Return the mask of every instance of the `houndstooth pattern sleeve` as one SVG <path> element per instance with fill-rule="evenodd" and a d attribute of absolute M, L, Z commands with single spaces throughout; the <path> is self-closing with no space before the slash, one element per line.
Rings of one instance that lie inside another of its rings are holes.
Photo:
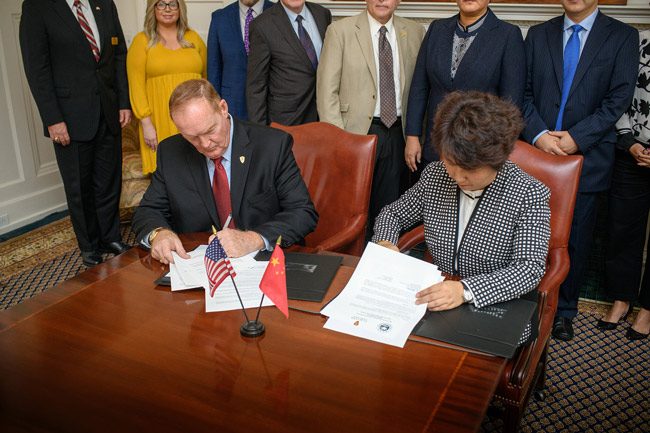
<path fill-rule="evenodd" d="M 422 215 L 424 200 L 424 194 L 427 182 L 426 179 L 431 171 L 429 166 L 425 168 L 419 181 L 402 195 L 398 200 L 385 206 L 375 220 L 373 242 L 378 242 L 384 240 L 397 244 L 401 230 L 414 225 L 422 220 Z"/>

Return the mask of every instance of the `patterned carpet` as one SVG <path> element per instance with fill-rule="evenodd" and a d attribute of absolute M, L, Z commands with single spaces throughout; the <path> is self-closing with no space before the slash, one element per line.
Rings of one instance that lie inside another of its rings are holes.
<path fill-rule="evenodd" d="M 593 325 L 609 306 L 590 302 L 581 302 L 579 314 L 575 322 L 576 338 L 569 343 L 552 340 L 550 348 L 545 401 L 539 402 L 532 398 L 521 424 L 521 432 L 623 432 L 650 433 L 650 339 L 632 342 L 624 338 L 625 331 L 634 318 L 633 314 L 620 329 L 606 333 L 596 330 Z M 85 268 L 82 263 L 68 217 L 9 240 L 0 244 L 0 310 L 8 308 L 82 272 Z M 496 408 L 491 408 L 480 430 L 487 433 L 502 431 Z M 122 228 L 123 241 L 134 245 L 135 239 L 126 223 Z"/>
<path fill-rule="evenodd" d="M 0 310 L 8 308 L 42 292 L 55 285 L 78 274 L 86 269 L 82 261 L 68 216 L 22 235 L 0 243 Z M 129 224 L 122 224 L 121 231 L 123 242 L 131 245 L 135 243 L 135 235 L 131 232 Z M 130 217 L 129 213 L 123 213 L 123 219 Z M 110 258 L 111 254 L 104 254 L 104 258 Z"/>

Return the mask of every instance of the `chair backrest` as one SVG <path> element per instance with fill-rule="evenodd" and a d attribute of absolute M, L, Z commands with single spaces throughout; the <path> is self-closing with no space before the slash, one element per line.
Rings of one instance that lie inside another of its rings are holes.
<path fill-rule="evenodd" d="M 550 205 L 551 211 L 551 237 L 549 249 L 567 247 L 568 243 L 576 196 L 583 159 L 581 156 L 559 156 L 546 153 L 522 141 L 517 141 L 514 149 L 509 158 L 527 173 L 544 183 L 551 191 Z"/>
<path fill-rule="evenodd" d="M 545 184 L 551 191 L 550 203 L 551 215 L 551 233 L 545 278 L 538 287 L 541 296 L 546 296 L 545 302 L 547 306 L 547 311 L 540 311 L 540 315 L 545 314 L 554 315 L 557 305 L 559 286 L 566 276 L 569 267 L 568 244 L 576 196 L 583 160 L 582 156 L 573 155 L 569 156 L 559 156 L 546 153 L 523 141 L 517 141 L 514 149 L 509 158 L 526 172 Z"/>
<path fill-rule="evenodd" d="M 328 123 L 314 122 L 296 126 L 288 126 L 272 123 L 271 126 L 288 132 L 293 138 L 293 153 L 314 204 L 319 214 L 319 221 L 315 230 L 305 238 L 306 246 L 314 249 L 336 251 L 360 256 L 363 250 L 375 155 L 377 137 L 350 133 Z"/>

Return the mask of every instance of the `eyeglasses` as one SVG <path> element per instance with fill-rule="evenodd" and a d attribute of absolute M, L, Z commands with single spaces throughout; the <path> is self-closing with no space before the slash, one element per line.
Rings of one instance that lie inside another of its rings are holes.
<path fill-rule="evenodd" d="M 169 2 L 159 1 L 160 2 L 156 3 L 156 8 L 161 11 L 165 10 L 167 7 L 171 10 L 173 11 L 178 10 L 179 6 L 178 2 L 177 1 L 173 1 Z"/>

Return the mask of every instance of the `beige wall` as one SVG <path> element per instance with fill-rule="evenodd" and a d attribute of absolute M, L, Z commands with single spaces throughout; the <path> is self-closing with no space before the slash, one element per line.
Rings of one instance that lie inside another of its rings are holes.
<path fill-rule="evenodd" d="M 0 0 L 0 234 L 22 226 L 66 207 L 63 190 L 51 143 L 43 137 L 41 122 L 25 80 L 19 51 L 18 28 L 22 0 Z M 491 7 L 499 17 L 519 24 L 524 31 L 533 23 L 546 20 L 561 13 L 561 8 L 556 5 L 528 5 L 496 4 Z M 450 16 L 456 12 L 455 3 L 411 3 L 403 2 L 397 11 L 402 16 L 414 18 L 426 25 L 433 19 Z M 126 39 L 129 43 L 135 34 L 142 29 L 146 0 L 114 0 L 118 8 Z M 601 8 L 608 14 L 641 28 L 650 28 L 650 8 L 647 0 L 628 0 L 627 6 Z M 187 0 L 190 25 L 206 39 L 212 11 L 225 5 L 231 1 Z M 344 2 L 320 1 L 331 9 L 335 17 L 354 15 L 363 9 L 364 2 Z"/>

